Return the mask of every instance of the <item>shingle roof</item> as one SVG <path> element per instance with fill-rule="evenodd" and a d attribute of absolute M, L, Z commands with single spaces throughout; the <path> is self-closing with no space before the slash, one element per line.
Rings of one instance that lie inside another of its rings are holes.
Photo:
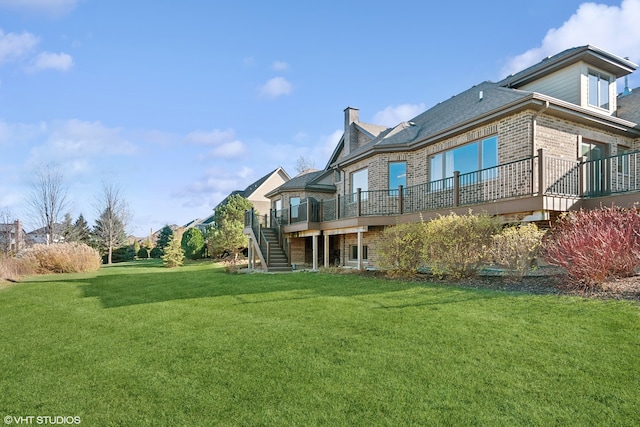
<path fill-rule="evenodd" d="M 617 103 L 618 105 L 618 112 L 617 110 L 618 117 L 632 122 L 638 124 L 636 127 L 640 126 L 640 87 L 633 90 L 630 94 L 623 96 L 618 97 Z"/>
<path fill-rule="evenodd" d="M 401 123 L 397 126 L 382 133 L 371 141 L 356 150 L 343 160 L 356 157 L 374 148 L 409 146 L 412 142 L 425 139 L 462 124 L 475 118 L 506 106 L 517 101 L 531 96 L 531 92 L 501 87 L 498 83 L 484 82 L 438 104 L 407 122 Z"/>

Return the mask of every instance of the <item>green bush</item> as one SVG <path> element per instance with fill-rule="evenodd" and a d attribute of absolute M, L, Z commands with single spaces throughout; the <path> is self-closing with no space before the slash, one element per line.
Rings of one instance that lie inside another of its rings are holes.
<path fill-rule="evenodd" d="M 158 259 L 162 257 L 163 253 L 162 249 L 158 248 L 159 247 L 155 247 L 151 249 L 150 253 L 150 257 L 156 259 Z"/>
<path fill-rule="evenodd" d="M 186 257 L 190 259 L 197 259 L 201 258 L 204 252 L 205 246 L 205 242 L 204 237 L 202 233 L 199 229 L 195 228 L 191 228 L 186 230 L 182 237 L 181 241 L 181 245 Z"/>
<path fill-rule="evenodd" d="M 112 263 L 115 263 L 131 261 L 135 258 L 136 254 L 133 245 L 125 245 L 127 246 L 122 246 L 113 250 L 112 255 Z M 107 264 L 107 254 L 103 258 L 103 263 Z"/>
<path fill-rule="evenodd" d="M 416 223 L 399 224 L 385 228 L 382 234 L 382 238 L 378 246 L 379 263 L 381 267 L 387 269 L 389 275 L 394 276 L 409 276 L 417 273 L 418 268 L 424 265 L 424 243 L 426 236 L 426 227 L 424 222 Z"/>
<path fill-rule="evenodd" d="M 425 248 L 426 260 L 433 273 L 440 276 L 449 276 L 454 278 L 471 277 L 475 276 L 488 259 L 489 255 L 488 249 L 492 242 L 492 236 L 500 230 L 501 224 L 499 219 L 485 214 L 474 214 L 470 213 L 466 215 L 459 215 L 452 213 L 446 216 L 441 216 L 426 223 Z"/>
<path fill-rule="evenodd" d="M 143 246 L 138 250 L 137 255 L 139 259 L 146 259 L 150 257 L 149 250 L 145 247 Z"/>
<path fill-rule="evenodd" d="M 541 230 L 533 223 L 523 225 L 506 227 L 498 234 L 492 236 L 493 240 L 490 250 L 491 258 L 494 264 L 506 269 L 506 275 L 513 280 L 520 280 L 531 269 L 531 265 L 538 255 L 541 249 L 542 241 L 545 232 Z"/>
<path fill-rule="evenodd" d="M 170 239 L 168 245 L 164 249 L 164 255 L 162 256 L 163 264 L 164 266 L 169 268 L 182 266 L 184 263 L 184 252 L 181 246 L 180 242 L 180 238 L 177 234 L 173 234 Z"/>
<path fill-rule="evenodd" d="M 637 209 L 627 209 L 613 207 L 585 211 L 569 212 L 561 217 L 551 228 L 543 241 L 543 255 L 550 264 L 563 268 L 569 279 L 567 285 L 571 288 L 579 290 L 593 290 L 607 280 L 633 275 L 640 266 L 640 215 Z"/>

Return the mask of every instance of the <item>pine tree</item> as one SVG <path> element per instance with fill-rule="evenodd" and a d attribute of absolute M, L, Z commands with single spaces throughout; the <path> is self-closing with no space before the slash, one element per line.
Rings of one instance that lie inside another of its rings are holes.
<path fill-rule="evenodd" d="M 162 257 L 163 263 L 164 266 L 169 268 L 182 266 L 184 262 L 184 252 L 181 245 L 180 238 L 177 234 L 172 234 L 168 244 L 164 249 L 165 253 Z"/>
<path fill-rule="evenodd" d="M 156 247 L 160 252 L 160 254 L 164 254 L 164 251 L 171 239 L 174 234 L 173 230 L 167 225 L 161 229 L 156 245 Z"/>
<path fill-rule="evenodd" d="M 181 244 L 187 258 L 194 259 L 201 258 L 204 251 L 204 247 L 205 243 L 203 233 L 197 228 L 190 228 L 183 234 Z"/>

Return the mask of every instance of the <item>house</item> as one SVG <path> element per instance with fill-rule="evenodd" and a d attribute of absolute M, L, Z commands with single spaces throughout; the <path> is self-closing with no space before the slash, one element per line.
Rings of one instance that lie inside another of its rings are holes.
<path fill-rule="evenodd" d="M 0 224 L 0 253 L 16 252 L 26 247 L 26 233 L 23 228 L 20 220 L 16 220 L 12 223 Z"/>
<path fill-rule="evenodd" d="M 628 87 L 618 96 L 617 79 L 627 76 L 639 67 L 634 63 L 594 46 L 588 45 L 566 50 L 498 82 L 483 82 L 392 128 L 387 128 L 361 123 L 358 109 L 348 107 L 344 113 L 344 134 L 324 169 L 299 180 L 299 185 L 283 185 L 270 193 L 272 211 L 267 224 L 248 214 L 245 220 L 245 233 L 254 249 L 250 255 L 250 267 L 258 258 L 267 269 L 269 256 L 259 245 L 266 235 L 261 228 L 275 229 L 278 240 L 269 242 L 268 247 L 282 246 L 291 264 L 352 266 L 358 268 L 375 268 L 377 264 L 377 245 L 385 227 L 401 222 L 413 222 L 451 213 L 482 212 L 499 216 L 506 222 L 536 221 L 548 223 L 564 211 L 613 204 L 628 206 L 640 201 L 640 91 L 631 91 Z"/>
<path fill-rule="evenodd" d="M 282 167 L 279 167 L 249 185 L 243 190 L 235 190 L 226 197 L 213 209 L 213 213 L 205 218 L 192 221 L 185 226 L 185 228 L 197 227 L 204 233 L 207 227 L 213 225 L 214 218 L 216 210 L 224 205 L 228 202 L 229 198 L 235 195 L 239 195 L 248 200 L 252 203 L 256 211 L 263 214 L 268 213 L 271 207 L 271 200 L 265 195 L 286 182 L 291 178 Z"/>
<path fill-rule="evenodd" d="M 65 239 L 62 233 L 63 228 L 63 224 L 55 223 L 53 229 L 52 235 L 48 234 L 47 227 L 41 227 L 26 234 L 26 240 L 31 244 L 44 244 L 59 243 L 63 243 Z"/>

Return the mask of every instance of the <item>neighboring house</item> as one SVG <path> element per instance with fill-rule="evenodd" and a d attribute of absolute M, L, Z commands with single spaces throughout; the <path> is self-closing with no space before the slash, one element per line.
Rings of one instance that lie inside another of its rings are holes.
<path fill-rule="evenodd" d="M 308 264 L 314 268 L 336 264 L 360 268 L 377 267 L 377 244 L 385 227 L 401 222 L 414 222 L 448 213 L 485 212 L 502 217 L 505 222 L 537 221 L 547 224 L 563 211 L 612 205 L 629 206 L 640 201 L 640 91 L 630 91 L 628 87 L 618 96 L 616 80 L 637 70 L 636 64 L 591 45 L 569 49 L 496 83 L 484 82 L 438 104 L 412 119 L 387 129 L 359 122 L 358 109 L 346 108 L 344 134 L 324 170 L 301 180 L 298 187 L 284 185 L 270 193 L 272 212 L 268 226 L 277 230 L 278 244 L 282 246 L 291 264 Z M 250 264 L 257 258 L 268 267 L 269 254 L 257 249 L 264 235 L 255 218 L 247 215 L 245 232 L 255 249 Z M 298 205 L 294 215 L 292 199 Z"/>
<path fill-rule="evenodd" d="M 248 200 L 253 204 L 255 210 L 263 215 L 269 213 L 271 206 L 271 201 L 266 195 L 276 188 L 290 180 L 290 177 L 282 167 L 279 167 L 249 185 L 243 190 L 237 190 L 232 192 L 215 207 L 212 214 L 204 219 L 191 221 L 184 228 L 197 227 L 204 233 L 207 227 L 213 225 L 215 211 L 226 204 L 230 197 L 235 195 L 239 195 Z"/>
<path fill-rule="evenodd" d="M 20 220 L 16 220 L 12 223 L 6 224 L 0 224 L 0 253 L 16 252 L 26 247 L 26 233 L 23 228 Z"/>
<path fill-rule="evenodd" d="M 43 244 L 60 243 L 64 242 L 64 236 L 62 235 L 62 231 L 63 225 L 56 223 L 54 227 L 53 235 L 51 236 L 46 230 L 47 227 L 42 227 L 27 233 L 27 241 L 31 244 Z"/>

